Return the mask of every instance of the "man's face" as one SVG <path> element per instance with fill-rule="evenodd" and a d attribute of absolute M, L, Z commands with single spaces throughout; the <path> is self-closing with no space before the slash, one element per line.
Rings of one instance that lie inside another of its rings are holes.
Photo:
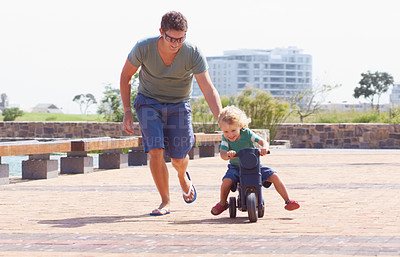
<path fill-rule="evenodd" d="M 165 43 L 172 52 L 177 52 L 184 42 L 184 41 L 186 38 L 186 32 L 184 31 L 169 30 L 165 32 L 161 30 L 160 31 L 162 36 Z"/>

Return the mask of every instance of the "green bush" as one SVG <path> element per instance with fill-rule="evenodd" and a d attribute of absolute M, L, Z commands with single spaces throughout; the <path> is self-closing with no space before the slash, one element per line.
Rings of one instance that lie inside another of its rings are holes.
<path fill-rule="evenodd" d="M 368 113 L 362 113 L 358 116 L 353 118 L 352 123 L 378 123 L 380 120 L 379 114 L 374 112 L 370 112 Z"/>
<path fill-rule="evenodd" d="M 284 122 L 291 112 L 289 103 L 275 98 L 269 93 L 259 89 L 252 88 L 248 88 L 241 92 L 236 99 L 237 107 L 244 111 L 247 115 L 252 121 L 249 125 L 250 128 L 259 129 L 268 129 L 270 134 L 270 141 L 273 141 L 277 133 L 278 125 Z"/>
<path fill-rule="evenodd" d="M 104 97 L 102 98 L 101 103 L 99 107 L 97 113 L 103 115 L 104 121 L 111 122 L 122 122 L 124 117 L 124 112 L 122 103 L 120 90 L 112 87 L 109 82 L 105 87 Z M 137 83 L 138 73 L 136 73 L 132 76 L 131 83 L 131 93 L 130 97 L 131 103 L 131 108 L 137 95 L 137 87 L 138 87 Z M 137 116 L 135 111 L 132 112 L 134 121 L 137 121 Z"/>
<path fill-rule="evenodd" d="M 394 123 L 392 124 L 400 123 L 400 107 L 395 107 L 391 109 L 388 116 L 387 115 L 387 119 L 384 121 L 387 123 Z"/>
<path fill-rule="evenodd" d="M 320 112 L 313 118 L 307 120 L 307 123 L 391 123 L 389 120 L 389 112 L 382 112 L 378 114 L 376 111 L 360 112 L 352 110 L 353 111 L 344 111 L 346 112 L 336 111 L 328 112 L 326 111 Z M 395 123 L 396 119 L 392 118 L 392 123 Z"/>
<path fill-rule="evenodd" d="M 21 116 L 25 113 L 23 111 L 18 108 L 8 108 L 3 110 L 3 114 L 2 115 L 4 116 L 3 121 L 15 121 L 17 117 Z"/>

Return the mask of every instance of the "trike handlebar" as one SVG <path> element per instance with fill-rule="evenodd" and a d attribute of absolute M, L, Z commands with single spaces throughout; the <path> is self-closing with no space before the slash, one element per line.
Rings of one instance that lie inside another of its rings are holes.
<path fill-rule="evenodd" d="M 235 157 L 239 157 L 239 152 L 236 152 Z M 270 150 L 268 150 L 267 154 L 270 154 Z M 257 147 L 256 149 L 258 149 Z"/>

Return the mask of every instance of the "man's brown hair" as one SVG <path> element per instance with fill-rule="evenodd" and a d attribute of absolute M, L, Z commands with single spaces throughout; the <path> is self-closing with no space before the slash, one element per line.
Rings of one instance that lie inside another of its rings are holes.
<path fill-rule="evenodd" d="M 161 23 L 161 28 L 163 32 L 165 32 L 169 30 L 183 31 L 187 32 L 188 26 L 187 21 L 185 17 L 182 13 L 175 11 L 171 11 L 163 15 Z"/>

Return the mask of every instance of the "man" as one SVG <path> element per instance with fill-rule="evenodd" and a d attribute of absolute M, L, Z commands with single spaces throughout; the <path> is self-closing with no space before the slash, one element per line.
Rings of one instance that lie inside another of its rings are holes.
<path fill-rule="evenodd" d="M 172 165 L 177 171 L 185 203 L 191 203 L 198 197 L 187 170 L 189 157 L 187 155 L 194 143 L 194 137 L 191 119 L 190 97 L 192 90 L 192 81 L 194 76 L 213 114 L 217 118 L 222 108 L 219 95 L 212 83 L 208 71 L 208 65 L 205 58 L 196 46 L 186 42 L 187 20 L 180 12 L 172 11 L 165 14 L 162 18 L 159 36 L 145 39 L 138 42 L 129 54 L 121 74 L 120 85 L 121 96 L 124 108 L 124 130 L 128 133 L 133 133 L 133 119 L 130 102 L 131 86 L 129 82 L 132 76 L 139 70 L 139 84 L 138 93 L 134 105 L 137 114 L 142 135 L 144 150 L 149 153 L 150 159 L 149 165 L 156 186 L 161 197 L 161 204 L 149 215 L 164 215 L 170 213 L 169 175 L 164 158 L 164 150 L 171 158 Z"/>

